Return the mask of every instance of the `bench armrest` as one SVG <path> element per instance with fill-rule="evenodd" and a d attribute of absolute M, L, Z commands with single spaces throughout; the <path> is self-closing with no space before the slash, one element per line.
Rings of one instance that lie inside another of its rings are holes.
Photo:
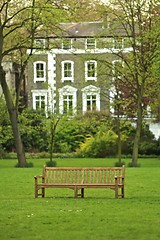
<path fill-rule="evenodd" d="M 42 184 L 44 181 L 44 177 L 41 175 L 37 176 L 34 176 L 35 182 L 35 184 L 38 184 L 39 179 L 42 179 Z"/>
<path fill-rule="evenodd" d="M 124 185 L 124 177 L 122 176 L 115 176 L 115 184 L 120 184 Z"/>

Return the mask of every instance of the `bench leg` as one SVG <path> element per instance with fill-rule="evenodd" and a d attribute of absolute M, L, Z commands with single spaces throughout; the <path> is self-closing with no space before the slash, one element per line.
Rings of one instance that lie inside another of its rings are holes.
<path fill-rule="evenodd" d="M 84 198 L 84 188 L 81 188 L 81 198 Z"/>
<path fill-rule="evenodd" d="M 118 188 L 119 187 L 115 186 L 115 198 L 118 198 Z"/>
<path fill-rule="evenodd" d="M 42 188 L 42 198 L 46 197 L 45 196 L 45 188 Z"/>
<path fill-rule="evenodd" d="M 74 198 L 77 198 L 78 194 L 78 191 L 76 185 L 74 188 Z"/>
<path fill-rule="evenodd" d="M 118 179 L 116 175 L 115 178 L 115 198 L 118 198 Z"/>
<path fill-rule="evenodd" d="M 121 195 L 123 199 L 124 197 L 124 187 L 122 187 L 121 191 Z"/>
<path fill-rule="evenodd" d="M 35 188 L 35 198 L 38 198 L 38 189 L 36 185 Z"/>

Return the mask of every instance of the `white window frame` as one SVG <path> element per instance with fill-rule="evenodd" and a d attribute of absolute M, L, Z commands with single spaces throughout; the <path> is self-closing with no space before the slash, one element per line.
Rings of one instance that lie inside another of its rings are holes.
<path fill-rule="evenodd" d="M 88 94 L 87 96 L 86 94 L 87 102 L 87 111 L 92 111 L 97 110 L 96 106 L 97 95 L 95 94 Z M 90 105 L 90 109 L 88 109 L 88 102 L 90 103 L 89 107 Z M 96 109 L 94 109 L 94 101 L 95 103 L 95 107 Z"/>
<path fill-rule="evenodd" d="M 34 90 L 30 91 L 32 92 L 32 105 L 34 110 L 38 109 L 36 107 L 36 97 L 42 97 L 42 95 L 45 99 L 44 101 L 45 103 L 45 108 L 44 109 L 46 113 L 47 111 L 47 107 L 48 103 L 47 105 L 48 101 L 48 90 Z M 41 108 L 41 102 L 40 104 L 40 110 Z"/>
<path fill-rule="evenodd" d="M 86 39 L 85 48 L 88 50 L 96 49 L 96 44 L 97 46 L 96 39 L 94 38 L 88 38 Z M 93 43 L 92 41 L 90 42 L 88 41 L 93 40 Z"/>
<path fill-rule="evenodd" d="M 66 61 L 62 61 L 61 64 L 62 78 L 62 82 L 66 81 L 70 81 L 73 82 L 74 80 L 74 62 L 70 60 L 64 60 Z M 64 67 L 66 63 L 70 63 L 71 65 L 71 77 L 65 77 L 65 73 L 64 75 L 65 71 L 65 67 Z"/>
<path fill-rule="evenodd" d="M 83 113 L 87 112 L 87 96 L 96 96 L 96 111 L 100 111 L 100 88 L 92 85 L 90 85 L 82 89 L 82 111 Z"/>
<path fill-rule="evenodd" d="M 120 72 L 118 76 L 115 76 L 116 71 L 115 69 L 116 63 L 121 63 L 119 64 L 123 67 L 122 68 L 124 67 L 124 62 L 120 59 L 116 59 L 118 60 L 113 60 L 112 63 L 112 71 L 113 75 L 112 79 L 113 81 L 112 85 L 110 89 L 110 111 L 113 115 L 115 113 L 115 109 L 113 105 L 114 105 L 115 98 L 116 94 L 116 90 L 115 85 L 116 80 L 120 80 L 122 78 L 122 74 Z"/>
<path fill-rule="evenodd" d="M 42 82 L 45 82 L 46 80 L 46 62 L 42 61 L 38 61 L 34 62 L 34 82 L 40 82 L 38 81 Z M 41 77 L 37 77 L 37 66 L 38 64 L 42 64 L 43 66 L 43 72 L 44 74 L 43 75 L 45 76 Z"/>
<path fill-rule="evenodd" d="M 113 76 L 113 80 L 116 80 L 116 78 L 121 79 L 122 75 L 120 74 L 116 77 L 115 75 L 116 71 L 116 67 L 115 69 L 116 63 L 120 63 L 120 64 L 122 67 L 123 69 L 123 64 L 122 60 L 113 60 L 112 63 L 112 70 Z"/>
<path fill-rule="evenodd" d="M 86 61 L 85 64 L 85 81 L 91 81 L 89 80 L 97 81 L 97 61 L 93 60 L 88 60 L 90 61 Z M 96 76 L 89 77 L 88 74 L 88 65 L 89 63 L 93 63 L 94 64 L 95 74 L 94 75 Z"/>
<path fill-rule="evenodd" d="M 59 112 L 60 114 L 64 114 L 63 109 L 64 111 L 64 96 L 68 96 L 72 95 L 73 97 L 72 102 L 73 100 L 72 105 L 72 109 L 73 107 L 72 112 L 74 114 L 76 114 L 77 110 L 77 89 L 71 86 L 67 86 L 69 85 L 65 86 L 64 87 L 59 89 L 58 92 L 59 90 Z"/>

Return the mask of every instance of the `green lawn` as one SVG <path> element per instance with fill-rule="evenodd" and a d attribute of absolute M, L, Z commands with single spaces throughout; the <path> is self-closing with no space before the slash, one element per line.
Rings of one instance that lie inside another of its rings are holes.
<path fill-rule="evenodd" d="M 160 159 L 139 159 L 140 168 L 126 168 L 125 191 L 125 199 L 114 199 L 114 191 L 107 189 L 85 189 L 85 199 L 73 199 L 73 190 L 67 189 L 46 189 L 46 198 L 34 199 L 34 175 L 41 174 L 42 168 L 46 160 L 42 159 L 38 160 L 34 159 L 34 168 L 23 169 L 15 168 L 16 160 L 0 160 L 0 239 L 5 240 L 13 239 L 20 240 L 53 240 L 83 240 L 115 240 L 119 239 L 128 240 L 159 240 L 160 238 L 160 175 Z M 114 166 L 115 160 L 111 159 L 57 159 L 58 166 Z M 130 160 L 126 160 L 126 165 Z"/>

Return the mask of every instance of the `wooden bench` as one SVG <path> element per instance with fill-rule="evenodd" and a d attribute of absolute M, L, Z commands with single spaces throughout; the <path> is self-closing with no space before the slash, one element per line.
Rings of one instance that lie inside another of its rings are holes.
<path fill-rule="evenodd" d="M 124 185 L 125 171 L 125 167 L 69 167 L 48 167 L 44 166 L 42 175 L 33 177 L 35 178 L 35 199 L 39 196 L 45 197 L 45 188 L 69 188 L 74 190 L 74 197 L 76 198 L 79 196 L 84 197 L 84 188 L 109 188 L 115 191 L 115 198 L 121 197 L 124 198 Z M 80 190 L 80 193 L 77 192 Z"/>

